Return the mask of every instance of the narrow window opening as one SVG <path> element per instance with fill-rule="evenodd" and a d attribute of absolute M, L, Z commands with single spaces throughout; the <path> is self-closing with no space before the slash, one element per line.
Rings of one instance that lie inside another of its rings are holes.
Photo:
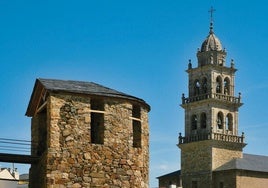
<path fill-rule="evenodd" d="M 233 119 L 232 114 L 229 113 L 226 117 L 226 123 L 225 121 L 226 125 L 226 130 L 231 131 L 233 131 Z"/>
<path fill-rule="evenodd" d="M 142 141 L 141 137 L 142 133 L 141 122 L 139 119 L 141 118 L 141 113 L 140 106 L 136 105 L 133 105 L 132 110 L 132 117 L 133 117 L 136 119 L 132 119 L 132 123 L 133 137 L 133 147 L 141 147 L 141 139 Z"/>
<path fill-rule="evenodd" d="M 141 115 L 140 110 L 140 106 L 136 105 L 133 105 L 132 113 L 132 117 L 139 118 L 140 118 Z"/>
<path fill-rule="evenodd" d="M 219 183 L 219 188 L 224 188 L 224 183 L 222 182 Z"/>
<path fill-rule="evenodd" d="M 206 94 L 207 92 L 207 79 L 205 78 L 203 78 L 202 87 L 203 93 Z"/>
<path fill-rule="evenodd" d="M 196 130 L 197 128 L 197 117 L 198 116 L 194 115 L 192 117 L 192 123 L 191 121 L 192 125 L 191 126 L 192 130 Z"/>
<path fill-rule="evenodd" d="M 222 93 L 222 81 L 221 77 L 217 77 L 216 82 L 216 93 Z"/>
<path fill-rule="evenodd" d="M 223 129 L 223 116 L 222 112 L 219 112 L 217 116 L 217 123 L 218 129 Z"/>
<path fill-rule="evenodd" d="M 91 109 L 94 110 L 104 111 L 104 104 L 103 100 L 99 99 L 91 99 Z"/>
<path fill-rule="evenodd" d="M 200 84 L 199 80 L 196 80 L 194 84 L 194 95 L 199 95 L 200 93 Z"/>
<path fill-rule="evenodd" d="M 201 116 L 201 128 L 204 129 L 207 127 L 207 122 L 206 113 L 202 113 Z"/>
<path fill-rule="evenodd" d="M 47 117 L 46 110 L 45 110 L 40 113 L 38 113 L 37 118 L 36 118 L 38 122 L 38 138 L 37 155 L 39 156 L 43 154 L 46 151 L 47 147 Z M 36 147 L 37 146 L 33 147 L 36 148 Z"/>
<path fill-rule="evenodd" d="M 230 82 L 228 78 L 225 78 L 224 81 L 224 94 L 226 95 L 230 95 Z"/>
<path fill-rule="evenodd" d="M 133 125 L 132 123 L 133 127 L 133 147 L 141 147 L 141 122 L 139 121 L 133 120 Z"/>
<path fill-rule="evenodd" d="M 92 112 L 91 113 L 91 143 L 99 144 L 103 144 L 104 142 L 104 113 Z M 102 100 L 92 99 L 91 102 L 91 109 L 94 110 L 100 111 L 104 111 L 104 104 Z"/>

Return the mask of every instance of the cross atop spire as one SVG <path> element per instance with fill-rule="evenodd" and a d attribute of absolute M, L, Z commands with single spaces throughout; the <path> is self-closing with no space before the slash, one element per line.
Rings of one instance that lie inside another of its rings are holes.
<path fill-rule="evenodd" d="M 217 11 L 211 6 L 211 8 L 208 12 L 210 13 L 210 33 L 213 33 L 213 12 Z"/>

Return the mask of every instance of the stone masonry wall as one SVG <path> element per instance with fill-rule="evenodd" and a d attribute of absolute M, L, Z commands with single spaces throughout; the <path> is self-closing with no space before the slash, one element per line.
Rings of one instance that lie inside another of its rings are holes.
<path fill-rule="evenodd" d="M 181 151 L 181 166 L 182 174 L 192 174 L 196 172 L 203 171 L 211 171 L 211 167 L 212 155 L 211 146 L 209 145 L 209 141 L 199 141 L 201 142 L 196 142 L 188 143 L 184 145 L 180 145 Z"/>
<path fill-rule="evenodd" d="M 148 109 L 141 107 L 141 116 L 142 136 L 141 147 L 133 147 L 132 117 L 132 105 L 129 101 L 111 98 L 103 98 L 104 104 L 104 144 L 95 144 L 91 143 L 90 127 L 91 115 L 90 97 L 86 96 L 81 96 L 53 94 L 48 98 L 47 113 L 48 114 L 47 123 L 48 140 L 47 145 L 45 168 L 46 174 L 46 188 L 60 188 L 64 187 L 71 188 L 89 187 L 94 188 L 119 188 L 123 187 L 142 188 L 149 188 L 149 182 L 148 172 L 149 168 L 149 141 L 148 118 Z"/>
<path fill-rule="evenodd" d="M 198 187 L 203 188 L 210 188 L 211 186 L 211 182 L 212 178 L 211 169 L 212 154 L 211 143 L 210 141 L 202 141 L 198 142 L 194 142 L 180 145 L 181 151 L 181 165 L 182 179 L 182 183 L 184 188 L 192 188 L 192 184 L 193 180 L 198 182 Z"/>
<path fill-rule="evenodd" d="M 221 182 L 222 183 L 224 187 L 229 188 L 237 188 L 236 184 L 237 178 L 235 170 L 227 170 L 225 171 L 214 171 L 213 174 L 213 187 L 216 187 L 214 188 L 220 187 Z"/>
<path fill-rule="evenodd" d="M 224 187 L 233 188 L 262 188 L 267 187 L 268 183 L 268 174 L 267 172 L 263 172 L 240 170 L 227 170 L 225 171 L 214 171 L 213 174 L 213 183 L 214 187 L 219 187 L 220 182 L 224 183 Z"/>
<path fill-rule="evenodd" d="M 213 148 L 212 153 L 213 158 L 212 165 L 212 170 L 214 170 L 226 163 L 230 161 L 235 158 L 242 158 L 243 156 L 242 151 L 242 147 L 236 147 L 235 148 L 236 144 L 234 144 L 232 145 L 227 143 L 221 142 L 217 143 L 223 148 L 218 147 Z M 226 146 L 227 144 L 231 146 Z"/>
<path fill-rule="evenodd" d="M 203 188 L 207 188 L 212 187 L 212 171 L 235 158 L 242 158 L 242 152 L 243 144 L 235 143 L 230 143 L 222 141 L 210 140 L 195 142 L 184 144 L 179 145 L 181 149 L 181 167 L 182 173 L 183 187 L 190 188 L 193 181 L 198 181 L 198 187 Z"/>
<path fill-rule="evenodd" d="M 262 188 L 267 187 L 268 183 L 268 173 L 266 172 L 260 172 L 240 171 L 235 175 L 237 175 L 237 179 L 236 188 Z"/>

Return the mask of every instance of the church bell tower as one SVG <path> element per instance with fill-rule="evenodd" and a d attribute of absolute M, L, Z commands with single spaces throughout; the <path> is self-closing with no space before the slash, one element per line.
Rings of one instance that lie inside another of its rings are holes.
<path fill-rule="evenodd" d="M 235 95 L 235 73 L 237 70 L 232 59 L 229 65 L 226 64 L 226 56 L 227 54 L 220 41 L 216 36 L 213 29 L 213 24 L 212 17 L 213 9 L 211 9 L 211 17 L 209 33 L 197 53 L 197 67 L 193 66 L 191 60 L 189 60 L 187 72 L 188 74 L 188 98 L 182 93 L 182 102 L 181 106 L 185 111 L 185 133 L 184 137 L 180 132 L 178 146 L 181 150 L 181 172 L 183 188 L 213 188 L 213 171 L 227 162 L 235 158 L 242 158 L 242 150 L 245 145 L 244 140 L 244 133 L 240 134 L 238 127 L 238 110 L 241 105 L 241 94 Z"/>

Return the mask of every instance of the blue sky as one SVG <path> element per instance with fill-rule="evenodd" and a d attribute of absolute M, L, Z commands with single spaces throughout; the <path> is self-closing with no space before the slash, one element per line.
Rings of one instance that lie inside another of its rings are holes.
<path fill-rule="evenodd" d="M 192 59 L 193 66 L 196 66 L 196 53 L 209 31 L 209 15 L 208 11 L 212 5 L 216 10 L 214 17 L 214 31 L 227 51 L 227 64 L 233 58 L 238 71 L 236 75 L 236 93 L 241 92 L 244 104 L 239 110 L 239 130 L 245 132 L 247 145 L 244 151 L 247 153 L 268 155 L 267 145 L 268 117 L 267 103 L 268 89 L 267 59 L 268 27 L 268 17 L 266 0 L 244 1 L 189 0 L 185 1 L 179 0 L 145 0 L 125 1 L 121 0 L 69 1 L 41 1 L 1 0 L 0 5 L 0 108 L 1 130 L 0 136 L 5 138 L 30 139 L 30 118 L 24 116 L 36 78 L 54 78 L 58 79 L 92 81 L 141 98 L 151 105 L 150 120 L 150 187 L 157 187 L 156 177 L 180 168 L 180 150 L 176 147 L 178 132 L 183 132 L 184 120 L 184 112 L 180 106 L 182 93 L 188 93 L 187 86 L 187 75 L 185 71 L 187 67 L 188 59 Z M 24 172 L 26 168 L 18 165 L 20 171 Z"/>

